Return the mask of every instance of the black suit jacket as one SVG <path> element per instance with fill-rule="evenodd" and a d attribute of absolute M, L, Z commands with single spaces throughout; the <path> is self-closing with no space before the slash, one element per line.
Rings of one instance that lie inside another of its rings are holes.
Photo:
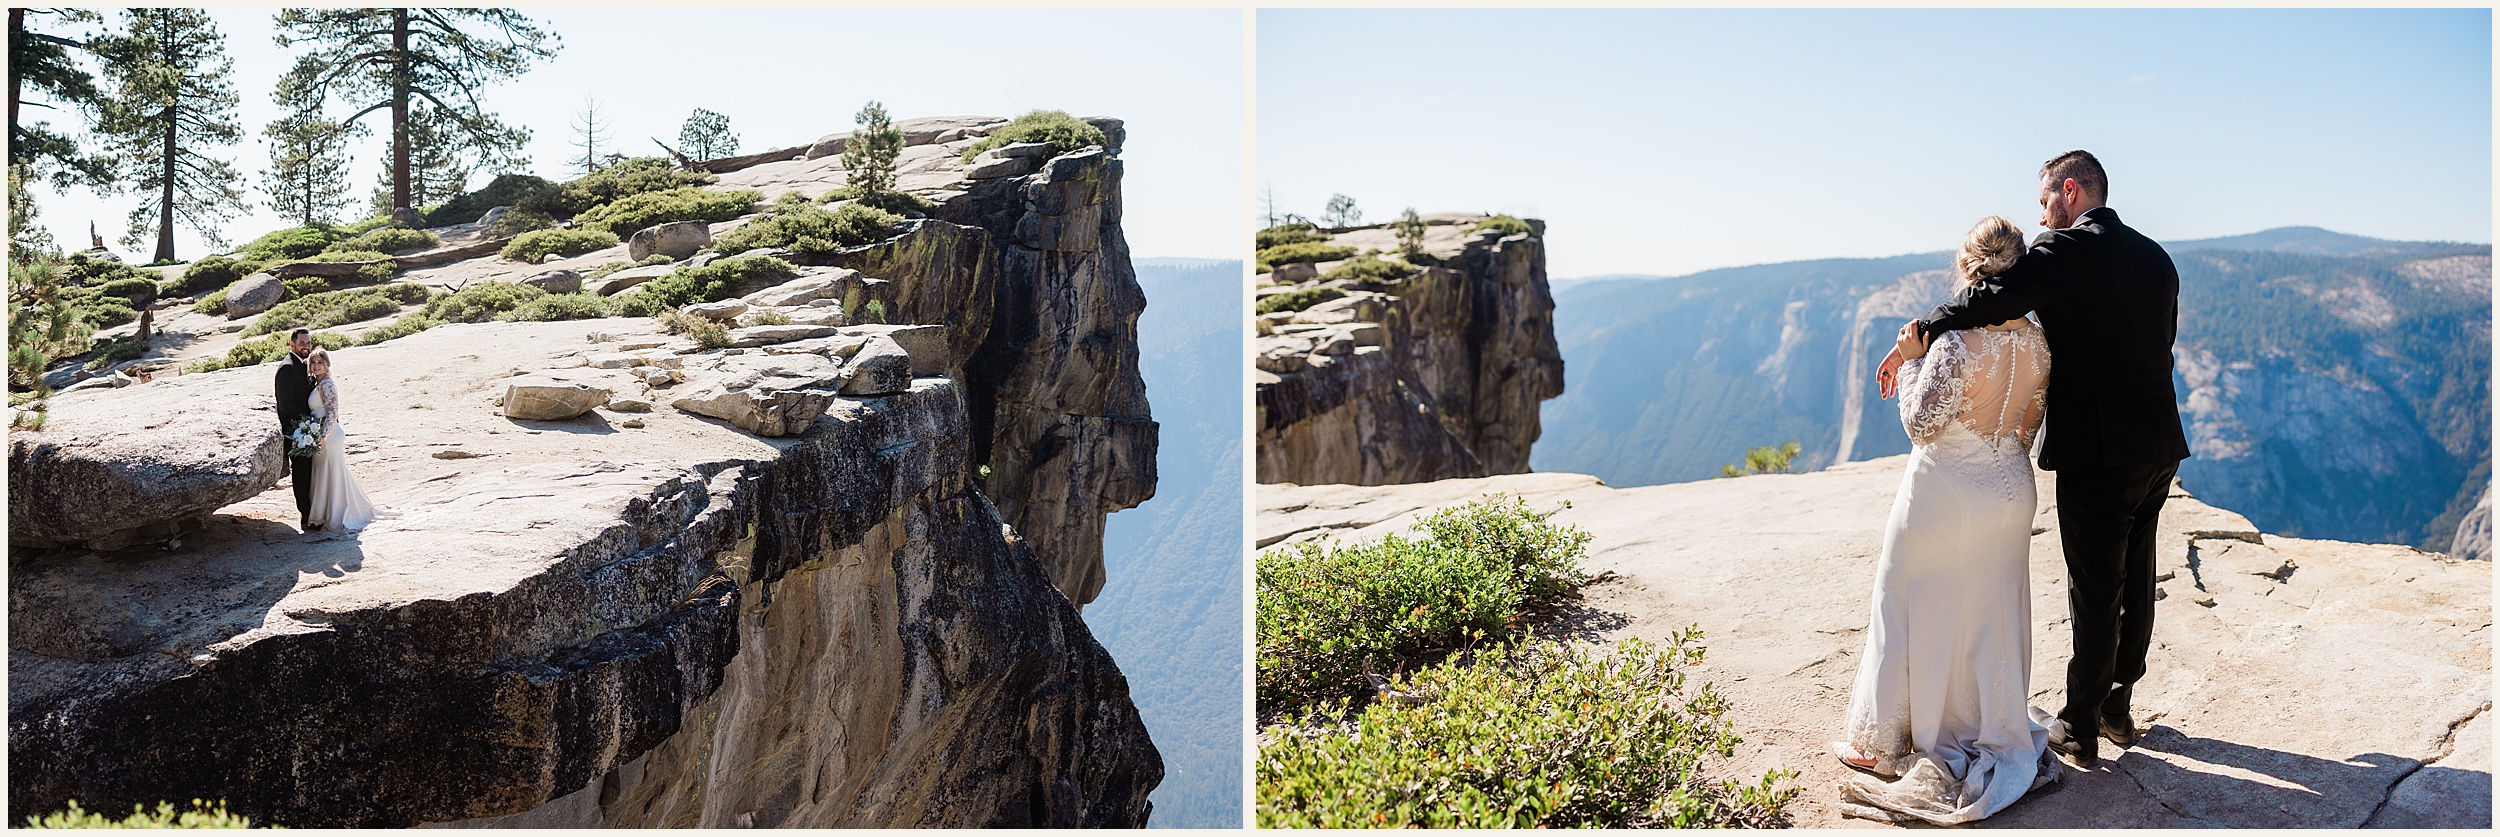
<path fill-rule="evenodd" d="M 2076 469 L 2175 462 L 2190 456 L 2177 410 L 2172 351 L 2177 325 L 2179 279 L 2173 262 L 2159 244 L 2123 224 L 2114 211 L 2104 207 L 2086 212 L 2075 227 L 2043 233 L 2010 270 L 1967 287 L 1919 322 L 1925 335 L 1995 324 L 2036 310 L 2050 350 L 2051 368 L 2047 393 L 2047 432 L 2040 467 Z"/>
<path fill-rule="evenodd" d="M 277 369 L 275 381 L 275 407 L 282 433 L 292 429 L 294 424 L 310 413 L 308 403 L 312 388 L 305 361 L 288 350 Z"/>

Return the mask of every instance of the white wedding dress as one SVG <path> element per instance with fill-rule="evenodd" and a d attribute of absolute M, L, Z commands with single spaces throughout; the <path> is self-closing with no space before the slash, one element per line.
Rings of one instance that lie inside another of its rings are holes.
<path fill-rule="evenodd" d="M 377 517 L 376 509 L 358 485 L 347 464 L 335 376 L 319 381 L 308 400 L 312 414 L 322 423 L 322 440 L 312 463 L 313 483 L 311 506 L 306 518 L 331 529 L 351 532 L 365 528 Z"/>
<path fill-rule="evenodd" d="M 2031 633 L 2028 555 L 2037 498 L 2029 452 L 2043 419 L 2049 356 L 2041 330 L 2025 318 L 2015 327 L 1950 332 L 1935 338 L 1927 356 L 1900 367 L 1900 412 L 1914 450 L 1887 523 L 1873 591 L 1872 618 L 1846 721 L 1846 740 L 1834 745 L 1845 756 L 1872 757 L 1877 773 L 1898 777 L 1889 783 L 1855 775 L 1841 787 L 1843 813 L 1866 818 L 1956 824 L 1988 817 L 2052 778 L 2055 761 L 2045 757 L 2046 731 L 2028 709 Z"/>

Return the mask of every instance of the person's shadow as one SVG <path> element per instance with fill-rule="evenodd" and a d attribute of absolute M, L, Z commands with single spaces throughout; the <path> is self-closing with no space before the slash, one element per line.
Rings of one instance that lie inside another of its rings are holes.
<path fill-rule="evenodd" d="M 9 591 L 10 650 L 79 661 L 99 661 L 152 652 L 184 658 L 267 623 L 272 609 L 305 582 L 306 575 L 338 580 L 363 569 L 365 551 L 356 534 L 337 532 L 301 532 L 284 522 L 220 513 L 199 530 L 184 535 L 175 549 L 150 544 L 108 552 L 65 551 L 11 560 Z"/>
<path fill-rule="evenodd" d="M 2077 771 L 2068 766 L 2060 784 L 2040 790 L 1980 824 L 1992 827 L 2070 827 L 2156 825 L 2233 828 L 2360 827 L 2379 811 L 2394 785 L 2420 764 L 2415 759 L 2373 751 L 2338 760 L 2305 755 L 2210 738 L 2190 737 L 2167 725 L 2155 724 L 2131 750 L 2119 750 L 2105 741 L 2100 745 L 2101 764 L 2093 771 Z M 2488 774 L 2484 774 L 2484 821 L 2488 823 Z"/>

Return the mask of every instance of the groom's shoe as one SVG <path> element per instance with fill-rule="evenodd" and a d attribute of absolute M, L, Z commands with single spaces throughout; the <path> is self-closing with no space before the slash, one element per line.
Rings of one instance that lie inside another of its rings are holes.
<path fill-rule="evenodd" d="M 2098 726 L 2099 734 L 2121 748 L 2130 748 L 2136 744 L 2140 734 L 2130 716 L 2120 716 L 2115 718 L 2103 714 L 2099 719 Z"/>
<path fill-rule="evenodd" d="M 2078 738 L 2072 734 L 2071 725 L 2061 719 L 2050 724 L 2048 728 L 2047 747 L 2063 755 L 2079 769 L 2092 769 L 2097 766 L 2096 739 L 2089 736 Z"/>

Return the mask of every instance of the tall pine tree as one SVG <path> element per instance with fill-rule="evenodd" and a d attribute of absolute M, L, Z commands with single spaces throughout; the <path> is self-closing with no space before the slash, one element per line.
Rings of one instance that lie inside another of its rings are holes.
<path fill-rule="evenodd" d="M 739 137 L 731 132 L 728 116 L 697 107 L 682 126 L 679 137 L 680 151 L 691 159 L 699 161 L 715 160 L 736 154 L 739 146 Z"/>
<path fill-rule="evenodd" d="M 858 126 L 845 143 L 840 157 L 846 174 L 846 184 L 854 198 L 865 198 L 893 191 L 897 181 L 896 162 L 903 147 L 904 139 L 899 129 L 895 129 L 881 103 L 871 100 L 855 116 Z"/>
<path fill-rule="evenodd" d="M 125 32 L 98 40 L 95 46 L 113 91 L 103 106 L 99 127 L 135 187 L 148 200 L 132 211 L 123 244 L 134 247 L 154 236 L 154 263 L 175 260 L 174 226 L 178 221 L 201 234 L 213 246 L 222 245 L 222 222 L 247 210 L 239 175 L 227 161 L 208 156 L 209 149 L 235 144 L 243 135 L 234 115 L 237 98 L 227 80 L 233 62 L 225 54 L 223 37 L 207 14 L 197 8 L 124 9 Z"/>
<path fill-rule="evenodd" d="M 53 129 L 48 122 L 23 123 L 20 115 L 24 106 L 57 111 L 56 103 L 75 109 L 91 120 L 99 114 L 104 99 L 91 74 L 76 64 L 74 52 L 91 50 L 89 41 L 28 29 L 31 20 L 40 17 L 54 18 L 57 23 L 98 23 L 103 19 L 96 12 L 82 9 L 43 9 L 9 8 L 9 164 L 26 167 L 28 174 L 50 179 L 57 189 L 81 183 L 100 190 L 108 189 L 118 180 L 110 155 L 85 153 L 72 138 Z M 54 103 L 24 101 L 28 91 L 38 94 Z"/>
<path fill-rule="evenodd" d="M 302 107 L 306 103 L 296 102 L 296 110 L 266 126 L 262 133 L 271 152 L 270 168 L 263 174 L 262 185 L 270 209 L 305 226 L 335 221 L 337 211 L 350 203 L 347 173 L 350 164 L 346 153 L 349 140 L 364 130 L 360 125 L 344 125 L 322 118 L 317 109 Z"/>
<path fill-rule="evenodd" d="M 515 10 L 436 8 L 360 9 L 284 9 L 276 18 L 280 46 L 313 45 L 280 82 L 281 95 L 299 95 L 321 107 L 340 99 L 352 111 L 340 124 L 353 124 L 375 112 L 390 112 L 391 159 L 387 172 L 390 207 L 415 207 L 456 194 L 477 168 L 518 169 L 528 164 L 521 152 L 531 134 L 526 128 L 505 125 L 482 107 L 476 92 L 522 74 L 535 59 L 552 57 L 560 47 L 560 39 Z M 445 186 L 443 181 L 456 173 L 464 182 Z"/>

